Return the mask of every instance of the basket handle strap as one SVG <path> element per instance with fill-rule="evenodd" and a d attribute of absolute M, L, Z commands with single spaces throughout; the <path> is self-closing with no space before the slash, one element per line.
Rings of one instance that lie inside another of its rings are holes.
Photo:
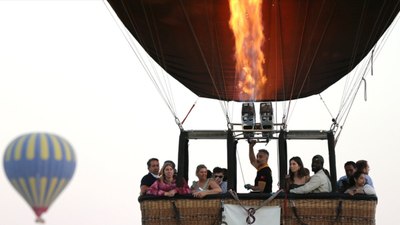
<path fill-rule="evenodd" d="M 180 219 L 180 214 L 179 210 L 176 205 L 175 202 L 176 201 L 171 201 L 173 209 L 175 215 L 175 219 L 176 219 L 178 225 L 182 224 L 179 222 L 181 222 Z"/>
<path fill-rule="evenodd" d="M 298 217 L 297 209 L 293 200 L 289 202 L 291 203 L 291 208 L 293 213 L 296 218 L 297 223 L 301 225 L 309 225 L 307 224 L 301 220 L 299 216 Z"/>
<path fill-rule="evenodd" d="M 336 209 L 336 213 L 335 220 L 334 219 L 333 224 L 337 223 L 338 222 L 341 215 L 342 215 L 343 209 L 343 202 L 344 201 L 340 200 Z"/>
<path fill-rule="evenodd" d="M 218 217 L 216 222 L 218 222 L 216 223 L 221 222 L 218 224 L 224 225 L 228 225 L 226 221 L 225 223 L 225 216 L 223 215 L 224 209 L 224 202 L 221 198 L 221 206 L 219 212 L 219 219 Z"/>

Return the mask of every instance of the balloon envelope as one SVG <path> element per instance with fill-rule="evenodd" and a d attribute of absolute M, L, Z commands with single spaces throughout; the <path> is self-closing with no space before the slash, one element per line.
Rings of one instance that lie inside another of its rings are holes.
<path fill-rule="evenodd" d="M 229 0 L 123 0 L 107 0 L 125 26 L 152 58 L 172 76 L 199 96 L 223 100 L 248 101 L 246 100 L 265 101 L 270 100 L 274 101 L 300 98 L 320 93 L 354 69 L 357 64 L 368 54 L 392 22 L 400 10 L 399 0 L 359 0 L 355 1 L 343 0 L 309 1 L 301 0 L 264 0 L 262 4 L 262 18 L 265 41 L 262 49 L 265 57 L 264 70 L 268 81 L 257 90 L 257 99 L 243 99 L 240 95 L 235 68 L 234 50 L 235 38 L 229 26 L 230 13 Z"/>
<path fill-rule="evenodd" d="M 17 191 L 33 209 L 38 218 L 45 212 L 62 191 L 71 179 L 75 170 L 76 162 L 76 158 L 71 145 L 64 139 L 54 134 L 42 133 L 30 133 L 18 137 L 9 144 L 5 152 L 4 159 L 4 167 L 7 176 L 12 185 Z"/>

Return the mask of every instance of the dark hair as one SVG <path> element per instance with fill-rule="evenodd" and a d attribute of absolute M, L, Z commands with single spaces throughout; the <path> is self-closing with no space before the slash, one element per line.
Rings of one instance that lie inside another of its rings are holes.
<path fill-rule="evenodd" d="M 356 163 L 353 161 L 347 161 L 344 165 L 344 167 L 351 165 L 352 166 L 355 168 L 357 168 Z"/>
<path fill-rule="evenodd" d="M 292 157 L 289 161 L 289 164 L 291 160 L 295 161 L 298 164 L 300 168 L 299 167 L 298 176 L 301 178 L 307 175 L 307 171 L 305 170 L 304 165 L 300 157 L 296 156 Z M 289 173 L 290 179 L 293 183 L 294 180 L 294 175 L 295 175 L 289 168 Z"/>
<path fill-rule="evenodd" d="M 207 170 L 207 178 L 211 178 L 212 176 L 212 172 L 209 170 Z"/>
<path fill-rule="evenodd" d="M 216 167 L 213 169 L 213 173 L 212 173 L 213 175 L 217 173 L 222 173 L 223 175 L 223 181 L 226 181 L 227 180 L 226 176 L 227 178 L 227 169 L 218 167 Z"/>
<path fill-rule="evenodd" d="M 222 168 L 218 167 L 215 167 L 212 172 L 214 173 L 212 174 L 217 173 L 223 173 L 224 172 Z"/>
<path fill-rule="evenodd" d="M 308 168 L 304 168 L 305 174 L 307 176 L 311 175 L 310 174 L 310 172 Z"/>
<path fill-rule="evenodd" d="M 268 156 L 269 156 L 269 152 L 265 149 L 261 149 L 257 152 L 262 153 L 263 153 L 267 155 Z"/>
<path fill-rule="evenodd" d="M 150 168 L 152 160 L 153 161 L 160 161 L 156 158 L 151 158 L 147 161 L 147 165 L 149 169 Z"/>
<path fill-rule="evenodd" d="M 320 155 L 315 155 L 312 159 L 312 161 L 319 161 L 323 167 L 324 162 L 324 158 Z"/>
<path fill-rule="evenodd" d="M 367 167 L 368 166 L 368 162 L 365 160 L 358 160 L 356 163 L 356 165 L 357 171 L 361 171 Z"/>
<path fill-rule="evenodd" d="M 357 170 L 350 178 L 349 180 L 350 186 L 354 186 L 356 184 L 355 180 L 357 180 L 362 174 L 366 174 L 364 173 L 360 170 Z"/>

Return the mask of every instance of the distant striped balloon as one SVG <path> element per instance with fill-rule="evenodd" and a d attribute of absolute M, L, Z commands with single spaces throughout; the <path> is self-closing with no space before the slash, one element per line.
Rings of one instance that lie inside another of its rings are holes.
<path fill-rule="evenodd" d="M 4 155 L 4 167 L 7 176 L 12 185 L 26 201 L 31 206 L 37 217 L 37 222 L 44 222 L 41 217 L 42 213 L 46 212 L 53 202 L 59 195 L 71 179 L 74 173 L 76 165 L 76 157 L 72 147 L 66 140 L 59 136 L 53 134 L 43 133 L 30 133 L 18 137 L 9 144 Z"/>

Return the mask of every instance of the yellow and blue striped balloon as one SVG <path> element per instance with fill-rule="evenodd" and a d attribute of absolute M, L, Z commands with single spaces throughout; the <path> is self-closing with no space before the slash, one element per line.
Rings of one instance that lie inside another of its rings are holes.
<path fill-rule="evenodd" d="M 43 133 L 29 133 L 18 137 L 9 144 L 4 155 L 4 167 L 7 176 L 12 185 L 27 202 L 32 208 L 37 216 L 37 221 L 41 221 L 41 214 L 46 211 L 72 178 L 76 165 L 76 157 L 72 147 L 64 138 L 53 134 Z"/>

